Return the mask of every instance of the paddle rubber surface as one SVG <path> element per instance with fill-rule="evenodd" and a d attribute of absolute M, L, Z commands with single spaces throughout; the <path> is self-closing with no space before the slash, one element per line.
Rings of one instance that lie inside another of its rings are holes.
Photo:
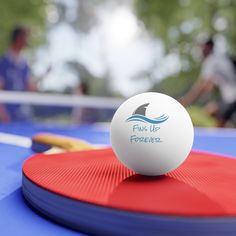
<path fill-rule="evenodd" d="M 171 216 L 190 217 L 213 217 L 236 216 L 236 192 L 235 188 L 236 178 L 236 160 L 226 157 L 219 156 L 212 154 L 197 152 L 192 152 L 184 163 L 177 169 L 163 176 L 157 177 L 146 177 L 138 175 L 124 167 L 116 158 L 111 149 L 85 151 L 48 155 L 38 154 L 32 157 L 25 162 L 23 168 L 23 174 L 30 182 L 38 187 L 57 195 L 70 199 L 90 204 L 113 209 L 117 209 L 128 212 Z"/>

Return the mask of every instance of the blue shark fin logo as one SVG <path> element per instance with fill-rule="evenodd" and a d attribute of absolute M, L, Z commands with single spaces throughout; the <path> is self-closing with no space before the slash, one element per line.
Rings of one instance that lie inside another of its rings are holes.
<path fill-rule="evenodd" d="M 145 103 L 137 108 L 130 117 L 128 117 L 126 121 L 128 122 L 137 121 L 145 123 L 155 124 L 159 124 L 164 122 L 168 119 L 170 117 L 164 114 L 158 117 L 154 118 L 151 119 L 151 118 L 146 117 L 146 110 L 149 104 L 150 103 Z"/>

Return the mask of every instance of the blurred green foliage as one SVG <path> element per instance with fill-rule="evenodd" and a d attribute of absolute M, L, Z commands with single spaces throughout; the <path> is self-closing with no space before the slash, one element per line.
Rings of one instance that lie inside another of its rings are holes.
<path fill-rule="evenodd" d="M 197 41 L 206 34 L 213 36 L 216 38 L 224 38 L 228 43 L 230 55 L 236 55 L 236 1 L 234 0 L 169 0 L 165 1 L 161 0 L 135 0 L 135 7 L 136 13 L 139 18 L 152 35 L 162 40 L 166 50 L 166 54 L 173 53 L 177 54 L 179 56 L 181 65 L 181 71 L 176 75 L 170 77 L 153 86 L 153 90 L 161 90 L 173 96 L 180 96 L 191 86 L 198 76 L 201 60 L 199 56 Z"/>
<path fill-rule="evenodd" d="M 28 26 L 31 30 L 31 45 L 29 46 L 33 46 L 43 41 L 42 40 L 44 35 L 46 22 L 46 7 L 50 1 L 47 0 L 0 0 L 0 54 L 8 47 L 9 38 L 9 34 L 13 27 L 18 24 L 22 24 Z"/>
<path fill-rule="evenodd" d="M 197 106 L 191 106 L 187 108 L 188 111 L 192 120 L 194 126 L 203 127 L 215 127 L 217 124 L 216 120 L 208 115 L 206 111 L 201 107 Z"/>
<path fill-rule="evenodd" d="M 174 75 L 167 78 L 157 83 L 152 86 L 151 91 L 156 92 L 161 92 L 177 98 L 181 96 L 186 93 L 191 86 L 192 86 L 196 79 L 196 77 L 199 72 L 199 65 L 195 64 L 197 65 L 194 65 L 191 71 L 188 71 L 182 72 L 178 75 Z"/>
<path fill-rule="evenodd" d="M 230 48 L 236 54 L 236 47 L 235 43 L 236 39 L 236 30 L 235 26 L 236 20 L 236 0 L 201 0 L 197 1 L 193 0 L 170 0 L 166 1 L 158 0 L 148 0 L 144 1 L 140 0 L 136 0 L 135 3 L 138 17 L 142 20 L 147 28 L 154 33 L 157 37 L 162 38 L 168 48 L 176 47 L 184 53 L 187 54 L 191 49 L 190 45 L 186 46 L 186 44 L 194 42 L 197 36 L 202 32 L 206 32 L 212 35 L 217 34 L 221 34 L 225 36 L 230 44 Z"/>

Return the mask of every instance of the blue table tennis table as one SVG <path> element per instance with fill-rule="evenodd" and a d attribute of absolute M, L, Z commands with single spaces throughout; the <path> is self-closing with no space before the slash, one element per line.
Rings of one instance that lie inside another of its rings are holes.
<path fill-rule="evenodd" d="M 17 143 L 7 143 L 6 140 L 0 140 L 0 235 L 9 236 L 15 235 L 20 236 L 34 235 L 35 236 L 47 236 L 55 235 L 59 236 L 86 235 L 60 225 L 45 218 L 30 208 L 24 200 L 21 190 L 21 182 L 22 176 L 21 169 L 24 161 L 34 153 L 27 147 L 22 146 Z M 9 134 L 29 138 L 40 132 L 48 132 L 56 134 L 65 135 L 77 138 L 82 138 L 94 144 L 109 144 L 109 127 L 102 125 L 48 125 L 25 123 L 15 123 L 6 125 L 0 124 L 0 134 Z M 236 159 L 236 150 L 235 146 L 236 136 L 236 130 L 232 129 L 210 129 L 196 128 L 193 149 L 216 153 L 230 156 Z"/>

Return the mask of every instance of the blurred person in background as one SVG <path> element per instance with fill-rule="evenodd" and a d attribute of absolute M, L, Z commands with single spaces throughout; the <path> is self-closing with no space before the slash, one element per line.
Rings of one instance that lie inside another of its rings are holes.
<path fill-rule="evenodd" d="M 206 106 L 206 110 L 208 114 L 216 118 L 218 127 L 223 127 L 227 124 L 225 123 L 230 120 L 236 111 L 236 75 L 234 66 L 232 62 L 229 57 L 222 55 L 218 55 L 214 53 L 214 43 L 213 39 L 209 39 L 201 45 L 201 49 L 203 58 L 202 68 L 198 79 L 186 95 L 179 100 L 184 106 L 188 106 L 195 102 L 199 98 L 204 95 L 208 94 L 212 92 L 214 88 L 218 88 L 220 93 L 220 102 L 209 102 Z"/>
<path fill-rule="evenodd" d="M 74 123 L 92 123 L 96 122 L 98 118 L 97 115 L 97 109 L 88 107 L 77 107 L 73 109 L 72 118 Z M 81 82 L 74 92 L 74 94 L 81 96 L 81 95 L 86 96 L 90 95 L 89 94 L 89 89 L 88 82 L 84 81 L 81 81 Z"/>
<path fill-rule="evenodd" d="M 25 58 L 23 57 L 22 52 L 28 45 L 29 33 L 29 29 L 23 26 L 16 26 L 12 31 L 10 35 L 10 43 L 9 48 L 6 50 L 5 54 L 0 57 L 0 90 L 17 91 L 35 91 L 37 87 L 35 83 L 34 84 L 30 78 L 30 69 L 28 64 Z M 30 114 L 29 107 L 17 104 L 0 104 L 0 120 L 3 122 L 9 122 L 13 120 L 16 121 L 27 120 Z"/>

